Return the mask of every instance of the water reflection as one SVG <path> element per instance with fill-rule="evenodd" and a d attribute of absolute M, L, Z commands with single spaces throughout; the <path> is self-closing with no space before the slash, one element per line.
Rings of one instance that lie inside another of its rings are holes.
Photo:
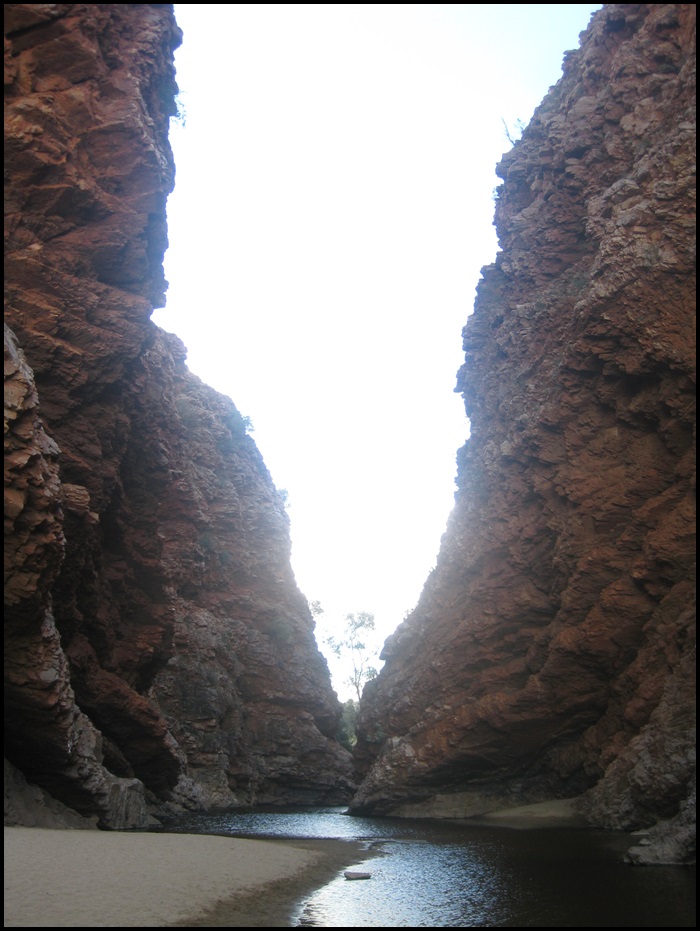
<path fill-rule="evenodd" d="M 422 820 L 350 817 L 341 807 L 299 811 L 259 811 L 193 817 L 168 826 L 167 830 L 254 837 L 331 838 L 363 841 L 371 852 L 371 859 L 345 866 L 373 873 L 370 881 L 347 881 L 341 871 L 335 879 L 298 904 L 295 926 L 337 927 L 695 927 L 695 869 L 632 867 L 622 862 L 622 854 L 630 842 L 624 835 L 585 829 L 550 829 L 513 830 Z"/>
<path fill-rule="evenodd" d="M 602 832 L 558 829 L 522 831 L 484 829 L 462 830 L 464 836 L 459 843 L 434 838 L 425 842 L 389 841 L 381 843 L 381 858 L 364 862 L 361 868 L 374 874 L 370 883 L 355 883 L 338 877 L 305 902 L 298 916 L 299 925 L 332 927 L 694 927 L 694 871 L 677 868 L 636 868 L 622 863 L 620 844 Z"/>
<path fill-rule="evenodd" d="M 248 837 L 323 838 L 368 841 L 384 838 L 397 838 L 422 840 L 429 836 L 431 822 L 394 818 L 362 818 L 348 815 L 346 807 L 328 807 L 309 809 L 259 809 L 230 813 L 184 816 L 166 826 L 166 831 L 184 833 L 208 833 Z"/>

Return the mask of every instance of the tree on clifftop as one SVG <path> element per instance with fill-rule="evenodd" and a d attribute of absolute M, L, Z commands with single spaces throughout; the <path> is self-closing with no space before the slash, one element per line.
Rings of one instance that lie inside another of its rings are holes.
<path fill-rule="evenodd" d="M 375 622 L 374 615 L 368 612 L 359 612 L 355 614 L 348 614 L 345 618 L 345 627 L 341 636 L 337 637 L 331 635 L 325 640 L 336 657 L 349 659 L 352 670 L 345 681 L 354 689 L 358 701 L 360 700 L 364 684 L 378 675 L 376 668 L 370 664 L 371 656 L 366 641 L 366 634 L 375 629 Z"/>
<path fill-rule="evenodd" d="M 374 614 L 365 611 L 345 615 L 345 624 L 340 634 L 326 634 L 320 640 L 350 672 L 344 680 L 345 684 L 350 686 L 356 695 L 358 704 L 366 682 L 376 677 L 378 673 L 372 662 L 376 651 L 368 646 L 367 635 L 373 633 L 375 629 Z M 319 601 L 310 601 L 309 607 L 316 620 L 325 613 Z"/>

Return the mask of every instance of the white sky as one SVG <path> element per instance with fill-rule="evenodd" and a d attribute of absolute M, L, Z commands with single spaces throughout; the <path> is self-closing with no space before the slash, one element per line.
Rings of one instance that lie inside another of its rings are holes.
<path fill-rule="evenodd" d="M 187 123 L 172 125 L 171 138 L 177 169 L 176 188 L 168 202 L 167 307 L 154 313 L 154 321 L 184 339 L 190 370 L 231 399 L 254 426 L 253 435 L 278 488 L 288 489 L 295 576 L 304 595 L 323 604 L 327 623 L 339 625 L 348 612 L 374 612 L 380 645 L 414 605 L 435 559 L 453 502 L 456 452 L 469 434 L 461 397 L 453 391 L 462 360 L 461 332 L 472 306 L 481 267 L 493 261 L 497 246 L 492 222 L 496 163 L 510 146 L 503 123 L 515 134 L 560 75 L 563 51 L 578 47 L 578 35 L 599 5 L 395 4 L 175 4 L 176 18 L 185 35 L 175 61 Z M 351 695 L 337 677 L 333 682 L 342 699 Z"/>

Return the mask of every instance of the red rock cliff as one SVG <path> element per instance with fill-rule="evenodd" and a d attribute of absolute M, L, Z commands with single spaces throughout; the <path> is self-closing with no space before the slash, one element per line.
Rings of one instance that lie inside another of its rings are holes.
<path fill-rule="evenodd" d="M 151 309 L 164 303 L 165 200 L 173 185 L 174 167 L 166 133 L 177 89 L 171 55 L 181 38 L 169 4 L 7 4 L 5 8 L 6 173 L 5 464 L 5 604 L 6 756 L 28 779 L 70 807 L 111 827 L 144 824 L 148 812 L 269 802 L 343 802 L 351 786 L 349 755 L 333 740 L 340 709 L 313 635 L 313 620 L 290 571 L 288 515 L 234 403 L 201 383 L 186 368 L 184 346 L 150 322 Z"/>
<path fill-rule="evenodd" d="M 464 330 L 466 360 L 458 379 L 471 423 L 471 437 L 458 455 L 458 492 L 437 565 L 415 610 L 384 647 L 385 666 L 363 696 L 357 757 L 367 775 L 353 804 L 355 811 L 460 816 L 547 798 L 581 796 L 580 806 L 595 824 L 628 829 L 674 820 L 678 846 L 663 859 L 688 856 L 694 816 L 695 513 L 694 508 L 694 313 L 695 5 L 609 4 L 594 16 L 578 51 L 566 55 L 563 77 L 543 101 L 521 139 L 500 163 L 496 221 L 501 249 L 494 265 L 484 268 L 474 311 Z"/>

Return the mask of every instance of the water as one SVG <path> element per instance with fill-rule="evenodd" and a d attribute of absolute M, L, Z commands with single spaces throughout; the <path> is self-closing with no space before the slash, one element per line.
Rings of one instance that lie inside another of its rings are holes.
<path fill-rule="evenodd" d="M 447 822 L 405 819 L 350 817 L 341 807 L 298 811 L 253 812 L 191 817 L 169 826 L 167 830 L 273 838 L 329 838 L 361 841 L 369 852 L 369 859 L 347 866 L 372 873 L 371 881 L 347 881 L 341 870 L 338 876 L 299 903 L 292 926 L 337 927 L 695 927 L 695 869 L 677 867 L 633 867 L 622 862 L 622 855 L 630 842 L 628 836 L 590 829 L 555 828 L 522 830 L 469 826 Z"/>

